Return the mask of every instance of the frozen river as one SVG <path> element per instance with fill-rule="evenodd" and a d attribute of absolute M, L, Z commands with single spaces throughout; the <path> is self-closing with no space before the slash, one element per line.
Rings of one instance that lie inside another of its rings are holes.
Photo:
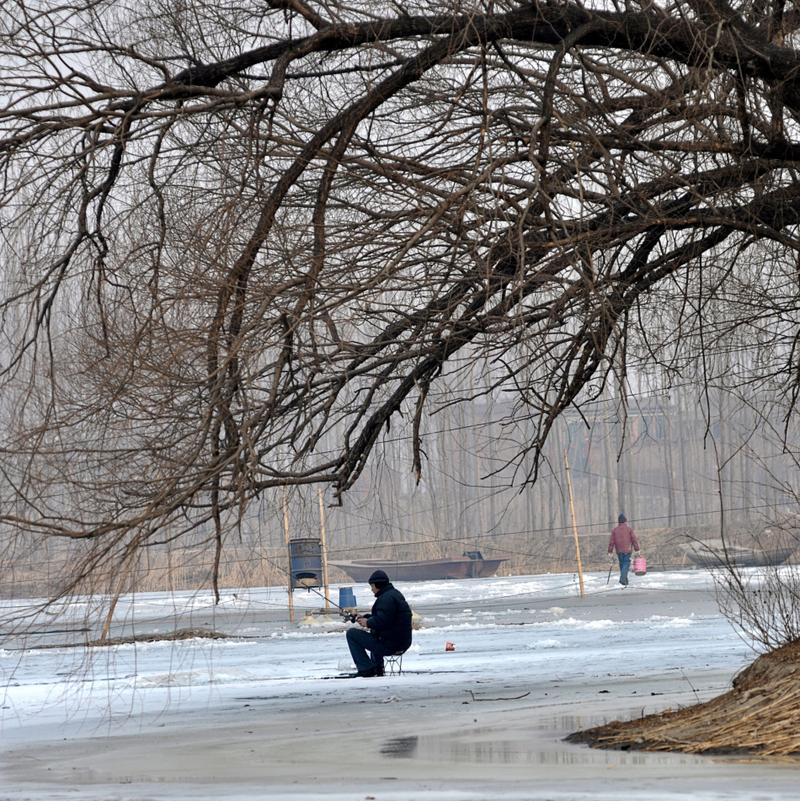
<path fill-rule="evenodd" d="M 342 681 L 329 678 L 351 667 L 343 635 L 345 624 L 335 615 L 313 615 L 324 603 L 315 593 L 295 592 L 296 623 L 288 623 L 284 588 L 227 590 L 216 607 L 210 595 L 145 594 L 119 601 L 111 636 L 171 632 L 178 628 L 199 627 L 226 634 L 228 638 L 152 642 L 88 649 L 69 645 L 96 636 L 103 619 L 88 601 L 63 608 L 62 615 L 34 618 L 29 639 L 15 637 L 8 617 L 22 612 L 24 604 L 6 605 L 0 664 L 3 685 L 0 760 L 0 798 L 17 801 L 235 799 L 461 801 L 484 799 L 620 800 L 735 799 L 759 801 L 800 798 L 800 762 L 769 763 L 711 757 L 600 751 L 562 742 L 566 734 L 596 724 L 695 703 L 721 693 L 755 654 L 718 612 L 709 575 L 702 571 L 648 573 L 623 591 L 604 574 L 588 574 L 583 599 L 574 576 L 566 574 L 399 584 L 422 621 L 400 676 Z M 360 606 L 369 606 L 369 589 L 355 586 Z"/>

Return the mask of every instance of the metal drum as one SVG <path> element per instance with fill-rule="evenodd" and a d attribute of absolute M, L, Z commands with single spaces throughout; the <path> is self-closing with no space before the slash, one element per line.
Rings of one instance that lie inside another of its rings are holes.
<path fill-rule="evenodd" d="M 321 540 L 313 538 L 301 538 L 288 541 L 289 552 L 291 583 L 292 588 L 308 588 L 322 586 L 323 573 L 322 560 L 322 549 Z"/>

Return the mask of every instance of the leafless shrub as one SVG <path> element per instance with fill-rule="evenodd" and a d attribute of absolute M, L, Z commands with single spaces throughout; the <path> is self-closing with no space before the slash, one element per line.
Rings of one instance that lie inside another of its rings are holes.
<path fill-rule="evenodd" d="M 792 561 L 784 563 L 786 558 L 794 559 L 800 551 L 800 542 L 795 521 L 783 521 L 767 528 L 758 536 L 752 538 L 751 547 L 731 545 L 718 554 L 720 564 L 714 571 L 718 602 L 722 612 L 746 640 L 761 650 L 771 651 L 800 639 L 800 566 Z M 747 566 L 754 559 L 762 564 L 754 567 Z"/>

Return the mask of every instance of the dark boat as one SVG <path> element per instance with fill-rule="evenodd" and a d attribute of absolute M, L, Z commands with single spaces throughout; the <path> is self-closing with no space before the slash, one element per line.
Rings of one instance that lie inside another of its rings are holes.
<path fill-rule="evenodd" d="M 704 540 L 683 547 L 688 559 L 697 566 L 705 568 L 716 568 L 725 567 L 729 565 L 737 567 L 755 567 L 779 565 L 787 561 L 794 551 L 792 547 L 786 548 L 760 549 L 728 544 L 723 544 L 721 540 Z"/>
<path fill-rule="evenodd" d="M 378 568 L 385 570 L 393 581 L 417 581 L 493 577 L 504 559 L 484 559 L 479 551 L 465 553 L 463 557 L 424 560 L 370 559 L 347 561 L 330 561 L 329 564 L 340 569 L 349 575 L 354 581 L 366 583 L 371 573 Z"/>

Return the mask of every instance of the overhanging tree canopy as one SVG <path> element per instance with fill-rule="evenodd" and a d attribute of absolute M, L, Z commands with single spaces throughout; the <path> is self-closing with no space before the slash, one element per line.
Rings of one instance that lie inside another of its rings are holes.
<path fill-rule="evenodd" d="M 222 516 L 273 486 L 327 482 L 341 495 L 357 480 L 382 430 L 399 417 L 411 427 L 416 469 L 421 472 L 420 431 L 437 404 L 495 392 L 511 393 L 533 434 L 520 450 L 520 481 L 534 481 L 541 450 L 557 415 L 602 394 L 611 376 L 623 385 L 630 360 L 669 377 L 697 366 L 733 387 L 757 384 L 793 407 L 797 388 L 798 278 L 800 54 L 795 48 L 797 9 L 786 2 L 554 3 L 320 3 L 286 0 L 235 3 L 91 0 L 61 4 L 21 0 L 0 10 L 3 106 L 0 112 L 0 197 L 3 263 L 4 521 L 17 529 L 102 542 L 91 559 L 126 558 L 144 544 L 213 521 L 221 544 Z M 476 363 L 487 364 L 478 386 L 473 379 Z"/>

